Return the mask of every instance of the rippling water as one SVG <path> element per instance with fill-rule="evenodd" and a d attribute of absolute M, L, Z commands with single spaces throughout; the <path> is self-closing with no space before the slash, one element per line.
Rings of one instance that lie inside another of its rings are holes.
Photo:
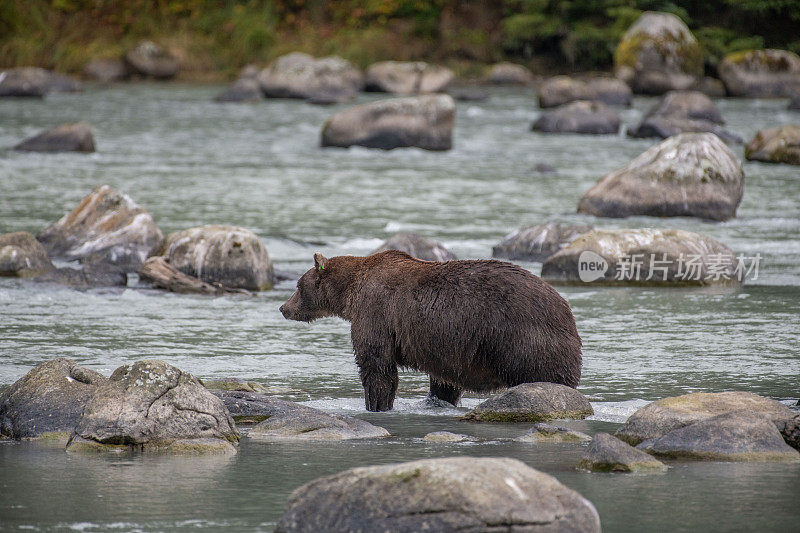
<path fill-rule="evenodd" d="M 749 390 L 790 403 L 800 395 L 800 177 L 799 167 L 745 163 L 745 194 L 736 219 L 722 224 L 683 218 L 598 219 L 575 214 L 578 198 L 603 174 L 627 162 L 655 142 L 615 136 L 540 135 L 527 130 L 538 114 L 533 91 L 496 90 L 488 102 L 458 104 L 454 150 L 447 152 L 318 149 L 319 127 L 335 109 L 279 100 L 240 105 L 211 104 L 218 87 L 143 84 L 49 97 L 43 101 L 0 99 L 0 233 L 21 230 L 37 232 L 69 210 L 93 188 L 105 182 L 124 191 L 149 210 L 165 233 L 201 224 L 232 224 L 252 228 L 265 242 L 278 268 L 300 272 L 308 268 L 315 250 L 331 255 L 367 253 L 394 231 L 409 230 L 439 239 L 462 258 L 489 257 L 493 245 L 514 228 L 555 219 L 605 227 L 675 227 L 714 236 L 739 253 L 763 256 L 758 279 L 741 289 L 568 288 L 561 291 L 572 305 L 584 344 L 583 390 L 598 412 L 592 421 L 570 423 L 583 431 L 610 430 L 648 400 L 693 391 Z M 335 412 L 357 414 L 392 431 L 388 441 L 315 445 L 245 443 L 233 459 L 81 458 L 28 443 L 0 444 L 0 524 L 85 530 L 271 529 L 289 492 L 305 481 L 351 466 L 457 454 L 514 456 L 553 475 L 594 502 L 607 531 L 741 529 L 788 530 L 797 525 L 800 466 L 675 463 L 665 476 L 615 476 L 575 472 L 581 446 L 535 446 L 496 441 L 481 444 L 431 445 L 418 439 L 429 431 L 447 429 L 494 439 L 522 434 L 528 427 L 466 424 L 455 421 L 456 411 L 429 410 L 422 405 L 428 378 L 417 373 L 403 373 L 395 413 L 366 415 L 345 321 L 326 318 L 310 326 L 284 320 L 277 309 L 294 288 L 290 282 L 255 297 L 208 298 L 133 289 L 109 289 L 81 292 L 0 278 L 0 387 L 9 385 L 38 363 L 56 356 L 68 356 L 107 374 L 124 362 L 157 357 L 202 377 L 236 376 L 264 382 L 285 397 Z M 44 127 L 82 119 L 93 125 L 98 152 L 92 155 L 16 153 L 7 148 Z M 800 121 L 786 110 L 785 101 L 729 100 L 717 101 L 730 129 L 749 139 L 758 128 Z M 622 114 L 627 125 L 634 125 L 653 100 L 640 99 Z M 558 169 L 555 175 L 539 175 L 532 169 L 542 161 Z M 465 408 L 480 401 L 468 395 Z"/>

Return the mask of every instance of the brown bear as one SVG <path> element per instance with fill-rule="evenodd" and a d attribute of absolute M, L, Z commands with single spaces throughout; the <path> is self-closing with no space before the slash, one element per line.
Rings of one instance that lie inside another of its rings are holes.
<path fill-rule="evenodd" d="M 569 304 L 549 284 L 517 265 L 494 260 L 458 260 L 443 262 L 421 261 L 401 251 L 390 250 L 365 257 L 343 256 L 327 259 L 318 253 L 314 255 L 315 266 L 301 277 L 293 294 L 280 310 L 287 319 L 309 322 L 327 316 L 337 316 L 351 322 L 351 338 L 365 393 L 366 408 L 370 411 L 386 411 L 392 408 L 398 384 L 398 366 L 421 371 L 430 375 L 430 396 L 456 405 L 463 390 L 486 392 L 522 383 L 546 381 L 577 387 L 581 373 L 581 342 Z"/>

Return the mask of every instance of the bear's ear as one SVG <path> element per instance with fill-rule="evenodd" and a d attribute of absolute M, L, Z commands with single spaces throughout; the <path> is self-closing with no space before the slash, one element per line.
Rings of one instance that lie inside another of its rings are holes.
<path fill-rule="evenodd" d="M 314 254 L 315 269 L 319 272 L 325 269 L 328 260 L 320 253 L 318 252 Z"/>

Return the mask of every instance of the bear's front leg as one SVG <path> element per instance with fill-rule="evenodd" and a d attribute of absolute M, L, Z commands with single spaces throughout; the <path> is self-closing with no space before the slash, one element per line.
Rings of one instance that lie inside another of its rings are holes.
<path fill-rule="evenodd" d="M 391 366 L 382 368 L 376 368 L 372 366 L 362 366 L 360 369 L 361 378 L 365 393 L 365 403 L 367 411 L 388 411 L 392 409 L 398 385 L 398 374 L 396 364 Z"/>
<path fill-rule="evenodd" d="M 462 389 L 458 387 L 439 380 L 438 380 L 432 376 L 430 378 L 430 390 L 428 396 L 429 400 L 438 399 L 449 403 L 455 406 L 457 406 L 462 393 Z"/>

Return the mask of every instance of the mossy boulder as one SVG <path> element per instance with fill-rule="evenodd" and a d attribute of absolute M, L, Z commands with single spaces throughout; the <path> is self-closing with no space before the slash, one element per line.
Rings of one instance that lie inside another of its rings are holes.
<path fill-rule="evenodd" d="M 16 232 L 0 235 L 0 276 L 25 277 L 37 276 L 56 269 L 50 260 L 44 247 L 32 234 L 25 232 Z"/>
<path fill-rule="evenodd" d="M 385 92 L 403 95 L 421 94 L 442 92 L 454 78 L 454 73 L 446 67 L 420 62 L 383 61 L 370 65 L 366 71 L 365 80 L 365 89 L 368 91 Z"/>
<path fill-rule="evenodd" d="M 265 394 L 269 392 L 269 388 L 260 383 L 237 378 L 221 378 L 217 379 L 206 379 L 202 380 L 203 385 L 208 389 L 212 390 L 231 391 L 235 391 L 255 393 Z"/>
<path fill-rule="evenodd" d="M 141 41 L 136 47 L 125 54 L 124 60 L 128 70 L 133 74 L 142 77 L 163 80 L 171 79 L 177 75 L 180 69 L 180 64 L 177 58 L 160 46 L 151 41 Z"/>
<path fill-rule="evenodd" d="M 586 225 L 569 225 L 556 222 L 547 222 L 547 223 L 534 226 L 524 227 L 509 234 L 497 245 L 492 248 L 492 256 L 496 258 L 503 258 L 513 260 L 532 261 L 541 262 L 566 246 L 581 234 L 591 231 L 593 227 Z"/>
<path fill-rule="evenodd" d="M 771 163 L 782 163 L 796 165 L 800 165 L 800 125 L 787 125 L 777 128 L 759 130 L 754 137 L 745 147 L 745 159 Z"/>
<path fill-rule="evenodd" d="M 751 50 L 735 52 L 728 55 L 722 60 L 718 67 L 719 75 L 726 87 L 727 91 L 731 96 L 752 97 L 790 97 L 795 92 L 800 90 L 800 57 L 791 51 L 767 49 L 765 50 Z"/>
<path fill-rule="evenodd" d="M 744 174 L 741 162 L 719 137 L 710 133 L 682 133 L 653 146 L 624 166 L 604 176 L 583 195 L 578 206 L 578 212 L 589 215 L 618 218 L 639 215 L 663 217 L 689 216 L 718 221 L 723 221 L 734 217 L 744 191 Z"/>
<path fill-rule="evenodd" d="M 264 96 L 268 98 L 294 98 L 329 103 L 342 102 L 352 99 L 363 86 L 363 75 L 360 70 L 344 59 L 335 56 L 316 58 L 304 53 L 294 52 L 280 57 L 260 73 L 257 78 Z"/>
<path fill-rule="evenodd" d="M 104 385 L 108 380 L 105 376 L 80 365 L 76 361 L 63 358 L 57 358 L 38 365 L 17 381 L 0 395 L 0 436 L 15 439 L 36 439 L 66 441 L 77 425 L 86 404 L 99 386 Z"/>
<path fill-rule="evenodd" d="M 516 459 L 452 457 L 350 469 L 332 476 L 315 480 L 294 491 L 288 499 L 284 513 L 275 528 L 278 533 L 314 531 L 469 531 L 474 533 L 504 531 L 564 531 L 599 532 L 601 527 L 598 513 L 590 502 L 552 477 L 533 469 Z"/>
<path fill-rule="evenodd" d="M 609 134 L 618 134 L 621 124 L 621 119 L 618 113 L 606 105 L 599 102 L 587 101 L 575 101 L 545 112 L 533 122 L 530 130 L 545 133 Z"/>
<path fill-rule="evenodd" d="M 527 68 L 521 65 L 507 62 L 503 62 L 492 65 L 488 78 L 489 82 L 495 85 L 526 85 L 532 83 L 534 78 L 532 72 Z"/>
<path fill-rule="evenodd" d="M 444 247 L 440 242 L 420 236 L 416 234 L 404 232 L 401 232 L 394 235 L 387 240 L 379 247 L 369 254 L 374 254 L 389 250 L 397 250 L 405 252 L 414 257 L 426 261 L 448 261 L 458 259 L 455 255 Z"/>
<path fill-rule="evenodd" d="M 644 452 L 635 448 L 613 436 L 606 433 L 598 433 L 593 437 L 589 446 L 578 464 L 578 469 L 597 472 L 622 472 L 645 473 L 658 473 L 667 471 L 666 465 Z"/>
<path fill-rule="evenodd" d="M 542 443 L 577 443 L 590 441 L 591 437 L 583 433 L 559 426 L 543 423 L 537 423 L 525 434 L 519 437 L 512 439 L 517 442 Z"/>
<path fill-rule="evenodd" d="M 668 91 L 688 89 L 696 85 L 703 73 L 703 59 L 701 47 L 687 26 L 674 14 L 658 12 L 645 12 L 624 34 L 614 54 L 615 69 L 617 76 L 629 84 L 635 93 L 646 94 L 662 94 Z"/>
<path fill-rule="evenodd" d="M 524 383 L 510 388 L 486 400 L 463 416 L 461 420 L 492 422 L 539 422 L 560 419 L 582 419 L 594 413 L 593 409 L 587 398 L 575 389 L 564 385 L 544 382 Z"/>
<path fill-rule="evenodd" d="M 14 146 L 14 150 L 20 151 L 43 152 L 82 152 L 89 153 L 95 151 L 94 139 L 90 125 L 84 122 L 63 124 L 39 133 L 25 140 Z"/>

